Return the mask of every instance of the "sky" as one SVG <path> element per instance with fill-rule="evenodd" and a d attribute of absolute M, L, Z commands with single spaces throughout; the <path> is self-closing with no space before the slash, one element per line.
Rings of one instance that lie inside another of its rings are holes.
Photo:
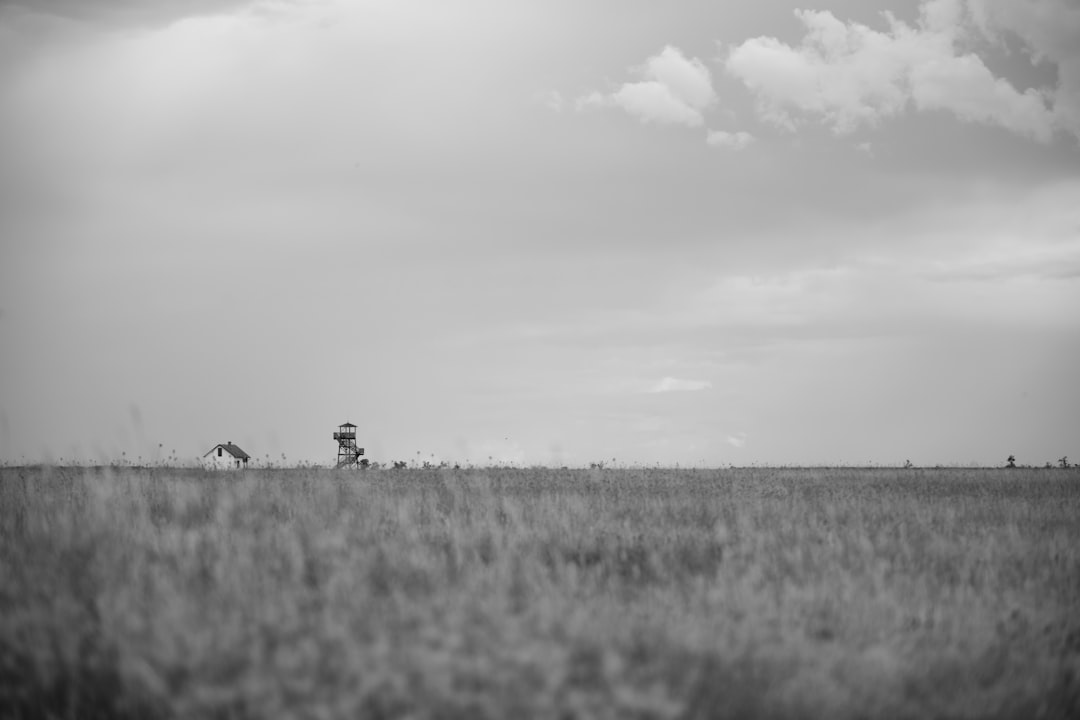
<path fill-rule="evenodd" d="M 371 461 L 698 466 L 876 464 L 1036 464 L 1080 455 L 1080 5 L 1076 0 L 671 0 L 272 0 L 0 0 L 0 462 L 192 462 L 219 442 L 234 441 L 260 463 L 334 463 L 336 425 L 352 421 Z"/>

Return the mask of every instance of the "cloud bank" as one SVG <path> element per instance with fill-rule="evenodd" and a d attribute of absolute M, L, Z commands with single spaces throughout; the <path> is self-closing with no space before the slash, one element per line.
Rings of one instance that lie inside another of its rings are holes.
<path fill-rule="evenodd" d="M 1048 143 L 1057 129 L 1065 129 L 1080 138 L 1080 51 L 1073 49 L 1080 46 L 1080 11 L 1065 6 L 1063 0 L 1017 3 L 999 0 L 931 0 L 922 5 L 914 27 L 885 12 L 886 30 L 880 32 L 857 22 L 844 22 L 827 11 L 795 10 L 807 31 L 796 47 L 766 35 L 749 39 L 731 49 L 723 64 L 728 73 L 739 80 L 755 95 L 759 117 L 772 124 L 792 131 L 808 118 L 816 118 L 840 135 L 862 126 L 872 126 L 913 106 L 920 111 L 943 110 L 963 121 L 997 126 L 1039 142 Z M 1006 80 L 995 76 L 978 55 L 962 50 L 962 42 L 973 23 L 989 37 L 1008 31 L 1023 39 L 1034 57 L 1055 63 L 1061 72 L 1056 88 L 1019 90 Z"/>
<path fill-rule="evenodd" d="M 610 93 L 594 92 L 578 100 L 579 109 L 598 107 L 617 107 L 646 123 L 697 127 L 704 124 L 703 111 L 716 101 L 709 71 L 698 58 L 686 58 L 678 48 L 667 46 L 659 54 L 649 58 L 644 65 L 634 70 L 642 80 L 625 83 Z"/>
<path fill-rule="evenodd" d="M 82 0 L 8 0 L 5 5 L 0 5 L 0 14 L 6 11 L 72 20 L 98 26 L 114 27 L 137 26 L 149 27 L 163 25 L 186 18 L 226 13 L 254 4 L 252 0 L 95 0 L 89 3 Z"/>
<path fill-rule="evenodd" d="M 679 379 L 671 377 L 663 377 L 650 391 L 654 393 L 689 391 L 698 391 L 712 388 L 712 383 L 708 381 Z"/>
<path fill-rule="evenodd" d="M 737 150 L 745 148 L 754 141 L 754 136 L 744 131 L 733 132 L 721 131 L 711 131 L 707 134 L 706 143 L 712 147 L 723 148 L 725 147 Z"/>

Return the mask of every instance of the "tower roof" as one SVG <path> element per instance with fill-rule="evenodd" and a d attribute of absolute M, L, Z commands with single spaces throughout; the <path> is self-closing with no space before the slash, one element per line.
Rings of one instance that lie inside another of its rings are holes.
<path fill-rule="evenodd" d="M 347 422 L 343 424 L 339 426 L 342 427 L 351 427 L 355 428 L 357 426 L 349 422 Z"/>

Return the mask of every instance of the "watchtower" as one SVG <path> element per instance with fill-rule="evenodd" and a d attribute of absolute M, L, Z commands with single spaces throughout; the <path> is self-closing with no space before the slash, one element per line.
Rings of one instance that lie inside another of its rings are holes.
<path fill-rule="evenodd" d="M 338 443 L 338 453 L 335 468 L 351 467 L 355 469 L 359 464 L 359 459 L 364 453 L 364 449 L 356 446 L 356 426 L 347 422 L 338 427 L 338 431 L 333 433 L 333 437 Z"/>

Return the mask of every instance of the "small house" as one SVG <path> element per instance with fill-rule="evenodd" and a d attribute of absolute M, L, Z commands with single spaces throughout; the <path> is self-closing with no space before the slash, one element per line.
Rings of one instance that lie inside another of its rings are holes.
<path fill-rule="evenodd" d="M 203 456 L 203 462 L 209 467 L 216 469 L 243 468 L 247 466 L 250 456 L 230 441 L 225 443 L 217 445 Z"/>

